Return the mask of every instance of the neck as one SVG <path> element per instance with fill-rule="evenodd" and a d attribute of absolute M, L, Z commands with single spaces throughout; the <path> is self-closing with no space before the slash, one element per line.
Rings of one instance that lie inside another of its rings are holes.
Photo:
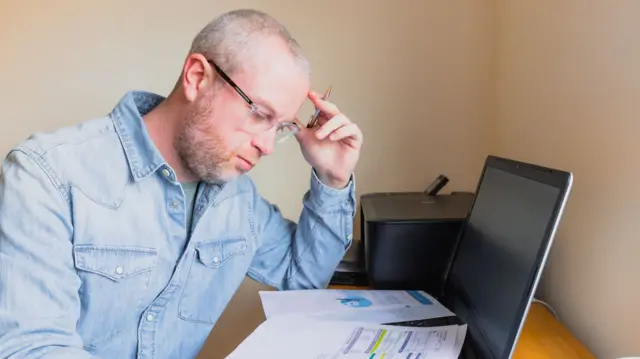
<path fill-rule="evenodd" d="M 174 140 L 178 134 L 180 129 L 180 123 L 185 117 L 184 106 L 180 105 L 179 100 L 170 95 L 167 99 L 143 117 L 144 122 L 148 132 L 154 144 L 172 169 L 175 171 L 178 181 L 185 182 L 192 182 L 197 181 L 196 177 L 186 166 L 180 157 L 174 145 Z"/>

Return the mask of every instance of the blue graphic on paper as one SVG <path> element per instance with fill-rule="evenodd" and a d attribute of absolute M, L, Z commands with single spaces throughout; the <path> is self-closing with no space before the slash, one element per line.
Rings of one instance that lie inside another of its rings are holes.
<path fill-rule="evenodd" d="M 357 296 L 348 296 L 344 298 L 338 298 L 339 301 L 340 299 L 340 303 L 346 306 L 351 307 L 357 308 L 368 307 L 372 305 L 371 301 L 363 297 Z"/>
<path fill-rule="evenodd" d="M 417 291 L 413 290 L 407 291 L 409 295 L 410 295 L 420 303 L 424 305 L 429 305 L 433 304 L 429 299 Z"/>

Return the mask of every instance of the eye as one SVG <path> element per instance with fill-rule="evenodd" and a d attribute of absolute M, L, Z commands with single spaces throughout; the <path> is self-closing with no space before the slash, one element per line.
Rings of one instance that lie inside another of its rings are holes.
<path fill-rule="evenodd" d="M 273 119 L 273 115 L 268 111 L 258 106 L 253 105 L 252 110 L 252 114 L 255 119 L 260 122 L 271 122 Z"/>

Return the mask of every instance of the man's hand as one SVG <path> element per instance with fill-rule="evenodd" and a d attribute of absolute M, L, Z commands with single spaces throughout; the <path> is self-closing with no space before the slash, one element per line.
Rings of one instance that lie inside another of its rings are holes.
<path fill-rule="evenodd" d="M 302 153 L 305 159 L 315 170 L 319 178 L 325 185 L 335 188 L 342 188 L 346 186 L 359 159 L 360 150 L 363 142 L 363 136 L 359 127 L 337 109 L 336 105 L 321 99 L 320 95 L 311 91 L 308 96 L 316 108 L 321 111 L 318 120 L 318 124 L 313 128 L 307 128 L 303 126 L 296 136 L 301 148 Z"/>

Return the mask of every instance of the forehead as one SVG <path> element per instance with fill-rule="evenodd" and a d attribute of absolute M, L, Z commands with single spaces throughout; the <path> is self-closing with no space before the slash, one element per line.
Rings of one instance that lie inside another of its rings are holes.
<path fill-rule="evenodd" d="M 306 99 L 309 88 L 309 80 L 308 75 L 301 68 L 283 45 L 278 43 L 268 42 L 256 47 L 256 51 L 248 53 L 252 58 L 248 59 L 243 71 L 238 72 L 236 82 L 249 97 L 258 104 L 272 107 L 279 117 L 294 117 Z"/>

